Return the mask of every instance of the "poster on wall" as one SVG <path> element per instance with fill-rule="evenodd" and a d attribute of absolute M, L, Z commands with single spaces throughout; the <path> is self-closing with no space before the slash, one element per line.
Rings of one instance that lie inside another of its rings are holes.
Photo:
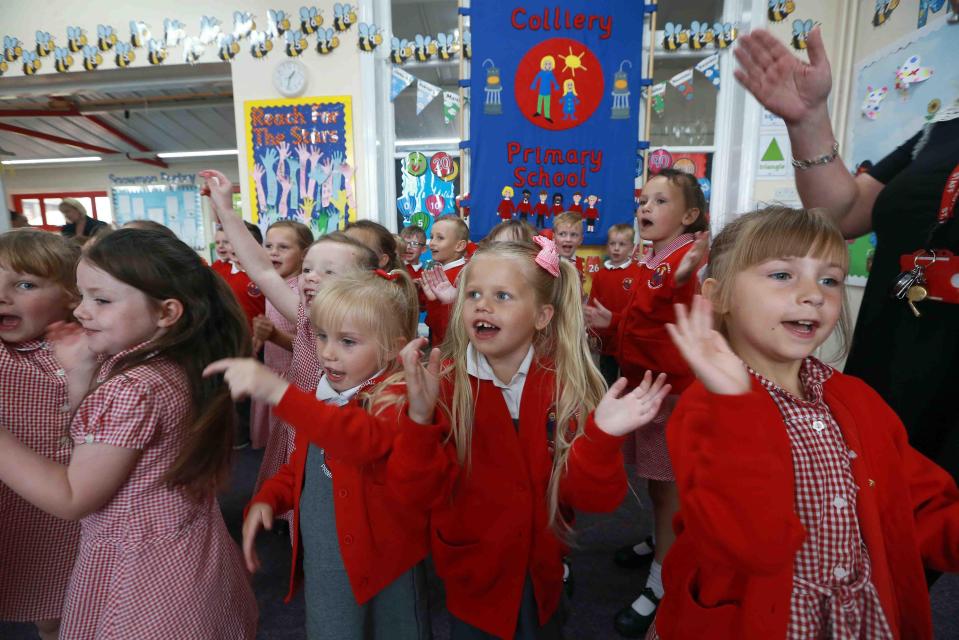
<path fill-rule="evenodd" d="M 199 251 L 204 250 L 206 244 L 203 215 L 201 205 L 199 191 L 195 184 L 157 183 L 146 184 L 116 184 L 111 187 L 111 196 L 115 225 L 120 226 L 132 220 L 151 220 L 169 228 L 185 243 Z M 149 176 L 137 176 L 143 178 Z"/>
<path fill-rule="evenodd" d="M 275 221 L 287 219 L 304 223 L 318 236 L 343 228 L 347 222 L 356 219 L 355 178 L 356 160 L 353 143 L 351 98 L 347 96 L 301 98 L 286 100 L 248 101 L 244 103 L 246 142 L 245 154 L 248 167 L 248 190 L 254 219 L 263 231 Z"/>
<path fill-rule="evenodd" d="M 557 4 L 538 0 L 475 3 L 471 10 L 472 41 L 470 123 L 471 180 L 471 237 L 478 240 L 503 219 L 523 216 L 530 202 L 534 206 L 544 196 L 568 210 L 579 210 L 586 219 L 584 244 L 604 244 L 609 225 L 632 220 L 635 162 L 638 145 L 638 103 L 644 14 L 633 0 L 612 0 L 602 3 L 574 0 Z M 544 226 L 552 226 L 548 215 Z"/>
<path fill-rule="evenodd" d="M 456 213 L 456 198 L 459 194 L 457 189 L 459 164 L 458 160 L 445 152 L 411 151 L 404 157 L 397 160 L 397 197 L 398 228 L 413 225 L 422 227 L 429 239 L 433 221 L 440 216 Z M 428 247 L 421 257 L 421 262 L 426 263 L 431 259 Z"/>

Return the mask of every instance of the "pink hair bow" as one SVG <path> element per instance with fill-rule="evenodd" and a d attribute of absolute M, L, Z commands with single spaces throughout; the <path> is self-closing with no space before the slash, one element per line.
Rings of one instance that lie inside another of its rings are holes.
<path fill-rule="evenodd" d="M 538 235 L 533 238 L 533 241 L 541 247 L 541 248 L 534 261 L 554 277 L 559 277 L 560 273 L 560 258 L 556 250 L 554 241 L 544 236 Z"/>

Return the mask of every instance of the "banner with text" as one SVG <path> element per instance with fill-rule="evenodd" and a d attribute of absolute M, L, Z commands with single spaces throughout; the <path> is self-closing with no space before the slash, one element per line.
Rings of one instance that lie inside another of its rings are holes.
<path fill-rule="evenodd" d="M 471 185 L 471 237 L 481 238 L 499 221 L 511 218 L 525 219 L 540 227 L 551 227 L 553 214 L 568 209 L 584 215 L 584 244 L 604 244 L 609 225 L 632 220 L 635 167 L 638 142 L 638 109 L 644 5 L 633 0 L 610 0 L 600 3 L 583 0 L 554 1 L 514 0 L 473 4 L 471 11 L 472 40 L 470 121 Z"/>

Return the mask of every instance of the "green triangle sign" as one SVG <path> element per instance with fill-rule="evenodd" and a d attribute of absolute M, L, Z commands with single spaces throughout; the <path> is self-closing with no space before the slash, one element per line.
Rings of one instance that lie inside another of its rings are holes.
<path fill-rule="evenodd" d="M 783 161 L 784 157 L 777 142 L 776 138 L 772 138 L 771 142 L 764 153 L 761 159 L 763 161 Z"/>

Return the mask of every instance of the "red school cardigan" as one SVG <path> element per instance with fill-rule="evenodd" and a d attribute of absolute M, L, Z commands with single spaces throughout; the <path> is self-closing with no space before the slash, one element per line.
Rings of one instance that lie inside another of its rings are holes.
<path fill-rule="evenodd" d="M 394 437 L 398 430 L 410 431 L 410 437 L 437 439 L 444 427 L 413 424 L 403 408 L 389 409 L 373 417 L 354 400 L 341 408 L 321 402 L 312 394 L 291 385 L 274 411 L 277 416 L 295 428 L 296 448 L 289 462 L 265 483 L 249 504 L 260 502 L 270 505 L 276 514 L 292 510 L 294 531 L 290 585 L 285 601 L 289 603 L 300 581 L 303 566 L 299 555 L 299 511 L 309 443 L 325 448 L 326 463 L 333 475 L 334 508 L 338 540 L 347 574 L 357 603 L 363 604 L 424 558 L 428 547 L 428 526 L 426 510 L 409 509 L 395 498 L 386 481 L 387 460 L 392 454 Z"/>
<path fill-rule="evenodd" d="M 680 510 L 673 522 L 677 537 L 663 565 L 665 595 L 657 613 L 656 628 L 663 640 L 708 637 L 712 639 L 784 638 L 789 620 L 794 557 L 806 535 L 794 510 L 794 477 L 790 443 L 781 414 L 772 399 L 755 380 L 751 393 L 738 396 L 711 395 L 698 381 L 683 394 L 667 426 L 667 441 L 679 488 Z M 947 473 L 909 446 L 902 423 L 876 392 L 857 378 L 835 372 L 824 384 L 824 398 L 842 431 L 848 448 L 856 453 L 850 465 L 859 489 L 856 508 L 863 539 L 868 549 L 874 583 L 894 637 L 912 640 L 932 639 L 930 603 L 923 567 L 950 572 L 959 571 L 959 491 Z"/>
<path fill-rule="evenodd" d="M 433 300 L 425 299 L 425 309 L 426 313 L 425 324 L 430 328 L 432 345 L 438 347 L 444 341 L 450 318 L 453 306 L 452 304 L 445 304 L 437 300 Z M 443 271 L 451 283 L 455 286 L 460 273 L 465 266 L 465 264 Z"/>
<path fill-rule="evenodd" d="M 472 379 L 475 406 L 471 467 L 459 466 L 453 444 L 435 429 L 431 439 L 424 438 L 422 428 L 404 426 L 395 443 L 395 455 L 390 458 L 390 481 L 411 503 L 430 506 L 430 548 L 437 572 L 445 584 L 447 609 L 456 617 L 499 638 L 514 638 L 525 579 L 530 574 L 542 625 L 557 611 L 562 587 L 564 545 L 549 526 L 546 493 L 552 466 L 551 444 L 555 412 L 553 400 L 555 378 L 551 369 L 534 359 L 523 389 L 518 429 L 514 425 L 500 390 L 491 381 Z M 620 449 L 624 439 L 602 433 L 590 415 L 583 436 L 575 440 L 560 488 L 562 506 L 583 511 L 606 512 L 615 511 L 627 493 L 627 483 Z M 445 380 L 441 393 L 447 406 L 452 397 L 452 384 Z"/>

